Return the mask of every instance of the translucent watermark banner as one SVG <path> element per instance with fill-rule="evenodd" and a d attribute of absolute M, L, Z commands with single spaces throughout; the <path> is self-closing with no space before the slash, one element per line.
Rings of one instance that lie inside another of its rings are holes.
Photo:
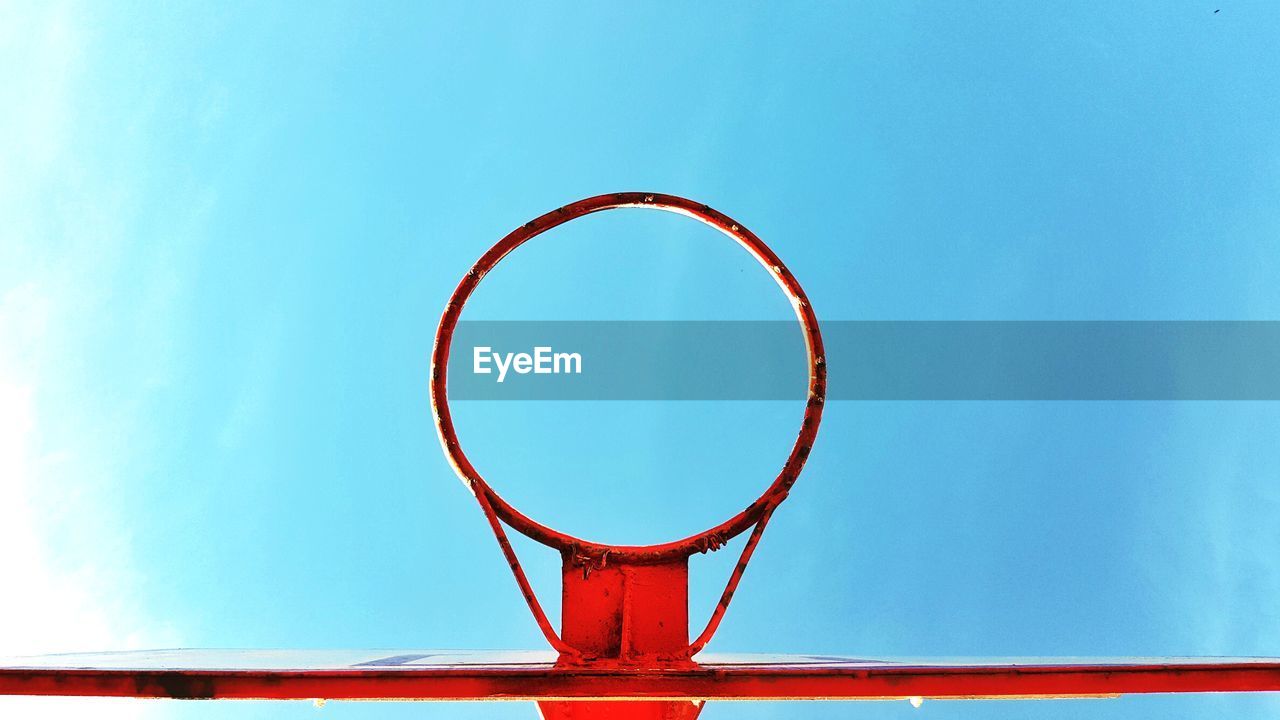
<path fill-rule="evenodd" d="M 1280 321 L 823 321 L 830 400 L 1280 400 Z M 449 394 L 456 400 L 784 400 L 805 398 L 807 384 L 805 348 L 799 326 L 792 321 L 464 321 L 458 325 L 450 355 Z"/>

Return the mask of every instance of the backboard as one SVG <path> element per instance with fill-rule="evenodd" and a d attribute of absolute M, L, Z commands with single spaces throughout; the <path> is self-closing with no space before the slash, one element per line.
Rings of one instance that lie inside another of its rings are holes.
<path fill-rule="evenodd" d="M 787 655 L 719 655 L 702 652 L 721 623 L 769 520 L 793 488 L 815 442 L 825 405 L 827 370 L 818 318 L 798 281 L 770 248 L 740 223 L 707 206 L 673 195 L 632 192 L 591 197 L 553 210 L 507 234 L 466 273 L 449 300 L 437 331 L 430 373 L 432 404 L 441 446 L 459 478 L 475 498 L 551 651 L 485 652 L 413 650 L 268 651 L 264 650 L 167 650 L 44 656 L 0 659 L 0 694 L 200 699 L 339 700 L 513 700 L 538 702 L 544 718 L 694 718 L 708 700 L 821 700 L 1106 697 L 1120 694 L 1280 691 L 1280 658 L 1120 658 L 888 659 Z M 804 336 L 808 360 L 808 396 L 793 446 L 773 482 L 738 514 L 696 535 L 653 546 L 614 545 L 575 538 L 530 518 L 504 500 L 467 459 L 452 421 L 447 398 L 449 347 L 465 303 L 486 274 L 511 251 L 550 229 L 588 214 L 620 208 L 643 208 L 683 214 L 717 229 L 759 261 L 791 302 Z M 729 540 L 744 533 L 748 536 L 720 597 L 698 634 L 691 639 L 688 582 L 691 557 L 720 550 Z M 563 611 L 558 629 L 545 614 L 507 535 L 508 527 L 561 554 Z"/>

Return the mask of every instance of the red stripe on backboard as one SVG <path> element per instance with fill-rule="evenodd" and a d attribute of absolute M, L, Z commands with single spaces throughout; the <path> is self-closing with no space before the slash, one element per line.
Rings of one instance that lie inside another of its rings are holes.
<path fill-rule="evenodd" d="M 1036 664 L 886 663 L 832 659 L 772 658 L 757 663 L 745 658 L 731 663 L 708 663 L 672 669 L 570 668 L 545 665 L 449 664 L 402 664 L 391 668 L 239 669 L 88 667 L 0 667 L 0 694 L 215 699 L 404 699 L 427 700 L 655 699 L 832 700 L 921 697 L 940 698 L 1032 698 L 1152 693 L 1280 691 L 1280 659 L 1196 660 L 1088 663 L 1040 661 Z"/>

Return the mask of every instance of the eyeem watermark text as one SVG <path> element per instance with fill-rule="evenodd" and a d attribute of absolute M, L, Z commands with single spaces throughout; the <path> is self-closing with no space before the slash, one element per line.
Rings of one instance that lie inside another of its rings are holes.
<path fill-rule="evenodd" d="M 494 352 L 490 346 L 475 346 L 473 354 L 473 373 L 478 374 L 492 374 L 496 367 L 498 384 L 503 382 L 509 370 L 521 374 L 581 374 L 582 360 L 580 353 L 553 352 L 550 346 L 535 346 L 532 353 L 504 353 Z"/>
<path fill-rule="evenodd" d="M 1280 321 L 840 321 L 823 322 L 825 361 L 832 379 L 827 400 L 924 401 L 1280 401 Z M 450 359 L 460 367 L 476 364 L 476 370 L 450 378 L 451 398 L 461 400 L 616 400 L 805 400 L 808 392 L 807 360 L 801 331 L 794 321 L 460 321 Z M 495 382 L 505 370 L 556 372 L 553 348 L 572 348 L 590 367 L 566 367 L 569 357 L 559 361 L 561 375 L 515 378 L 511 384 Z M 490 356 L 493 348 L 531 353 L 526 359 Z"/>

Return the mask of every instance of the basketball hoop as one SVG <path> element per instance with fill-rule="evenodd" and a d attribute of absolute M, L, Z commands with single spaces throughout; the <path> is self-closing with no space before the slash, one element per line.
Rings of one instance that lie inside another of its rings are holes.
<path fill-rule="evenodd" d="M 786 497 L 809 455 L 822 415 L 826 386 L 826 366 L 818 321 L 800 284 L 769 247 L 740 223 L 707 206 L 673 195 L 632 192 L 596 196 L 553 210 L 511 232 L 485 253 L 465 275 L 446 305 L 432 352 L 431 393 L 436 425 L 445 454 L 484 512 L 540 629 L 565 662 L 597 660 L 684 662 L 701 650 L 715 633 L 771 514 Z M 550 229 L 591 213 L 619 208 L 649 208 L 688 216 L 719 230 L 742 246 L 770 273 L 791 302 L 804 335 L 808 359 L 808 397 L 797 438 L 780 472 L 762 494 L 742 511 L 718 525 L 683 539 L 655 545 L 616 545 L 586 541 L 551 528 L 531 518 L 505 501 L 487 482 L 464 454 L 454 427 L 447 399 L 448 362 L 453 333 L 465 304 L 482 279 L 512 250 Z M 751 533 L 717 605 L 703 631 L 692 643 L 687 640 L 687 560 L 693 554 L 714 551 L 750 528 Z M 503 524 L 561 553 L 563 559 L 564 599 L 562 634 L 556 632 L 542 610 L 505 533 Z"/>

